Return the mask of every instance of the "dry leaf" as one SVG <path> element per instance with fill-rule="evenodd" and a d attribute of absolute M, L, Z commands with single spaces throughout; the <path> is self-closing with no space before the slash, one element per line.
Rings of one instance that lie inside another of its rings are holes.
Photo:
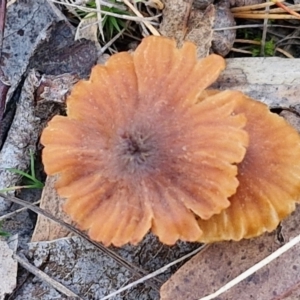
<path fill-rule="evenodd" d="M 282 240 L 287 241 L 298 235 L 297 229 L 300 225 L 300 206 L 297 211 L 290 217 L 282 223 L 282 232 L 277 231 L 270 234 L 266 234 L 258 238 L 239 242 L 226 242 L 213 244 L 204 252 L 198 254 L 194 257 L 175 273 L 161 288 L 161 300 L 174 300 L 178 299 L 192 300 L 199 299 L 214 292 L 239 275 L 278 249 Z M 236 299 L 236 294 L 241 299 L 285 299 L 280 296 L 291 290 L 297 285 L 300 280 L 299 265 L 300 267 L 300 246 L 298 245 L 285 254 L 243 281 L 239 284 L 217 298 L 219 300 L 223 300 Z"/>
<path fill-rule="evenodd" d="M 71 223 L 70 219 L 63 211 L 62 207 L 63 199 L 59 197 L 54 187 L 56 176 L 48 176 L 43 191 L 41 199 L 40 208 L 42 208 L 49 212 L 57 218 L 67 223 Z M 57 223 L 39 214 L 37 221 L 31 241 L 33 242 L 42 241 L 49 241 L 65 237 L 70 235 L 70 232 L 68 230 Z"/>
<path fill-rule="evenodd" d="M 209 50 L 211 46 L 213 34 L 213 28 L 215 17 L 215 10 L 213 5 L 209 5 L 205 11 L 195 10 L 191 9 L 191 4 L 189 1 L 177 0 L 164 0 L 165 7 L 163 13 L 163 19 L 160 25 L 160 31 L 163 36 L 172 37 L 177 41 L 178 45 L 182 45 L 183 41 L 191 41 L 195 43 L 197 47 L 197 52 L 198 58 L 206 57 L 209 53 Z"/>

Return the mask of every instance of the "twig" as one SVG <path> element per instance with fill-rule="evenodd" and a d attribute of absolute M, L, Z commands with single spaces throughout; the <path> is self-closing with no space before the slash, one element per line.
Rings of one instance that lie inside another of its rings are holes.
<path fill-rule="evenodd" d="M 206 249 L 210 245 L 203 245 L 198 248 L 190 253 L 176 260 L 157 270 L 138 280 L 133 282 L 102 298 L 99 300 L 105 300 L 117 295 L 127 290 L 156 276 L 160 274 L 165 272 L 167 270 L 172 266 L 196 254 L 201 251 Z"/>
<path fill-rule="evenodd" d="M 72 297 L 72 299 L 79 299 L 83 300 L 83 298 L 82 298 L 57 281 L 53 279 L 45 273 L 33 265 L 29 263 L 25 256 L 22 255 L 22 257 L 17 254 L 14 254 L 14 257 L 18 262 L 21 265 L 27 270 L 31 273 L 45 282 L 49 285 L 68 297 Z"/>
<path fill-rule="evenodd" d="M 235 39 L 234 43 L 243 43 L 248 44 L 261 45 L 261 43 L 262 42 L 253 40 L 245 39 Z"/>
<path fill-rule="evenodd" d="M 270 9 L 270 12 L 274 13 L 281 12 L 288 12 L 288 10 L 298 11 L 300 11 L 300 5 L 298 4 L 294 5 L 285 6 L 289 9 L 287 10 L 282 8 L 274 8 Z"/>
<path fill-rule="evenodd" d="M 275 50 L 276 51 L 281 53 L 287 57 L 290 58 L 295 58 L 295 57 L 286 51 L 278 47 L 276 47 Z"/>
<path fill-rule="evenodd" d="M 236 43 L 252 44 L 255 45 L 261 45 L 261 42 L 259 41 L 243 39 L 237 39 L 233 42 Z M 275 50 L 276 51 L 281 53 L 287 57 L 290 58 L 294 58 L 291 54 L 284 50 L 278 47 L 276 47 Z M 245 50 L 234 48 L 232 48 L 231 51 L 242 53 L 248 54 L 252 54 L 253 53 L 247 50 Z"/>
<path fill-rule="evenodd" d="M 248 24 L 246 25 L 240 25 L 228 27 L 217 28 L 213 29 L 213 31 L 217 31 L 230 30 L 235 29 L 252 28 L 260 28 L 264 26 L 263 24 Z M 291 29 L 296 29 L 300 28 L 297 26 L 279 25 L 271 24 L 268 24 L 268 27 L 272 27 L 275 28 L 277 27 Z"/>
<path fill-rule="evenodd" d="M 292 15 L 282 14 L 271 14 L 267 15 L 265 14 L 261 14 L 248 12 L 246 13 L 235 13 L 233 14 L 235 18 L 252 19 L 265 19 L 267 16 L 269 20 L 283 19 L 281 20 L 288 19 L 299 19 L 299 18 Z"/>
<path fill-rule="evenodd" d="M 268 27 L 268 17 L 264 19 L 263 25 L 264 25 L 262 34 L 261 43 L 260 54 L 261 56 L 265 56 L 265 46 L 267 33 Z M 269 17 L 270 6 L 268 6 L 265 8 L 265 12 Z"/>
<path fill-rule="evenodd" d="M 300 14 L 299 14 L 287 6 L 277 0 L 272 0 L 273 3 L 274 1 L 274 3 L 285 11 L 294 16 L 298 18 L 299 20 L 300 18 Z"/>
<path fill-rule="evenodd" d="M 103 26 L 102 22 L 103 22 L 101 10 L 101 2 L 100 0 L 96 0 L 95 3 L 96 3 L 97 13 L 98 26 L 101 37 L 104 42 L 105 40 L 105 38 L 103 30 Z"/>
<path fill-rule="evenodd" d="M 6 214 L 0 217 L 0 221 L 2 221 L 17 214 L 22 211 L 23 211 L 27 209 L 26 207 L 22 207 L 22 208 L 16 210 L 12 212 Z M 39 201 L 37 201 L 31 204 L 34 205 L 38 204 L 40 203 L 40 199 Z"/>
<path fill-rule="evenodd" d="M 120 32 L 116 34 L 113 38 L 102 47 L 101 48 L 101 53 L 103 54 L 117 39 L 123 34 L 126 29 L 127 28 L 123 28 Z"/>
<path fill-rule="evenodd" d="M 248 11 L 255 10 L 263 8 L 268 7 L 275 5 L 275 3 L 271 1 L 269 2 L 267 2 L 260 4 L 251 5 L 247 6 L 235 7 L 231 9 L 232 14 L 233 13 L 238 12 L 243 12 Z M 278 2 L 282 2 L 285 0 L 278 0 Z"/>
<path fill-rule="evenodd" d="M 215 292 L 209 295 L 199 299 L 200 300 L 209 300 L 214 299 L 227 291 L 233 287 L 265 266 L 289 250 L 300 242 L 300 235 L 297 236 L 283 246 L 278 249 L 274 252 L 258 263 L 254 265 L 250 268 L 229 282 Z"/>
<path fill-rule="evenodd" d="M 232 47 L 230 51 L 232 51 L 238 53 L 248 54 L 252 55 L 252 52 L 251 52 L 247 50 L 240 49 Z"/>

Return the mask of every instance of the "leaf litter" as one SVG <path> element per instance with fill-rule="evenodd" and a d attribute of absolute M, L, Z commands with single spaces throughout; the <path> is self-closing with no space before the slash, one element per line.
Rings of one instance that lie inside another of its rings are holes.
<path fill-rule="evenodd" d="M 59 251 L 57 251 L 56 247 L 58 247 L 58 249 L 62 249 L 64 248 L 66 252 L 66 257 L 73 257 L 73 261 L 71 258 L 71 261 L 67 260 L 66 259 L 67 264 L 75 263 L 74 262 L 74 261 L 74 257 L 75 259 L 77 254 L 76 249 L 74 250 L 76 255 L 72 256 L 73 255 L 72 253 L 74 252 L 69 252 L 71 248 L 69 247 L 70 243 L 72 245 L 76 245 L 81 252 L 82 249 L 85 251 L 90 251 L 88 250 L 92 248 L 86 247 L 88 248 L 81 248 L 85 243 L 80 240 L 79 238 L 71 237 L 73 238 L 61 239 L 51 242 L 44 242 L 30 243 L 29 245 L 30 249 L 29 252 L 25 252 L 28 257 L 33 263 L 35 265 L 41 268 L 42 269 L 49 271 L 50 276 L 54 275 L 53 277 L 57 278 L 65 283 L 71 281 L 67 281 L 69 280 L 71 276 L 75 276 L 72 271 L 76 269 L 75 265 L 72 265 L 72 267 L 69 272 L 64 273 L 60 274 L 59 273 L 55 273 L 54 267 L 54 263 L 58 263 L 61 264 L 61 263 L 65 257 L 59 255 Z M 232 244 L 231 249 L 230 246 L 227 247 L 233 251 L 233 250 L 241 248 L 241 253 L 245 253 L 245 248 L 244 250 L 243 246 L 246 246 L 246 248 L 254 249 L 250 247 L 252 244 L 256 244 L 255 240 L 258 240 L 257 244 L 261 245 L 256 247 L 259 247 L 252 250 L 252 253 L 250 250 L 249 257 L 248 255 L 245 259 L 244 255 L 240 256 L 240 261 L 250 260 L 249 261 L 249 266 L 253 265 L 259 259 L 255 258 L 253 260 L 253 253 L 261 252 L 265 254 L 266 255 L 271 253 L 275 251 L 279 246 L 278 236 L 278 232 L 277 232 L 273 234 L 268 234 L 260 238 L 254 240 L 248 241 L 243 241 L 239 243 L 224 243 L 224 245 Z M 106 287 L 108 287 L 108 290 L 113 289 L 117 289 L 118 287 L 119 286 L 113 284 L 117 283 L 111 278 L 120 278 L 121 285 L 124 284 L 132 279 L 132 275 L 128 274 L 128 270 L 125 268 L 120 272 L 119 276 L 118 273 L 109 273 L 108 280 L 104 280 L 104 287 L 107 283 Z M 121 298 L 119 299 L 130 299 L 131 295 L 133 298 L 131 299 L 137 299 L 133 297 L 139 297 L 142 295 L 153 295 L 154 299 L 158 298 L 157 297 L 157 291 L 156 293 L 154 288 L 151 293 L 147 287 L 145 287 L 144 290 L 142 288 L 142 292 L 138 290 L 137 294 L 131 293 L 131 290 L 129 294 L 122 294 Z M 289 292 L 291 295 L 295 295 L 295 289 L 292 288 L 297 288 L 297 282 L 293 282 L 289 282 L 289 285 L 288 285 L 290 289 L 285 290 L 285 294 L 282 290 L 278 289 L 277 293 L 279 294 L 277 295 L 273 295 L 274 297 L 269 299 L 280 299 L 282 298 L 277 298 L 282 295 L 286 296 Z M 91 267 L 88 270 L 82 271 L 85 272 L 83 275 L 88 278 L 88 275 L 92 268 L 94 262 L 97 261 L 97 263 L 101 265 L 103 262 L 98 262 L 98 258 L 100 261 L 102 257 L 102 255 L 96 254 L 91 250 L 92 255 L 92 259 L 90 260 L 93 262 L 86 264 Z M 165 253 L 165 254 L 162 255 L 169 258 L 167 259 L 170 259 L 170 261 L 175 260 L 179 255 L 183 255 L 185 252 L 181 253 L 180 251 L 176 250 L 172 257 L 169 252 L 169 248 L 166 253 L 164 251 L 158 250 L 161 248 L 158 248 L 157 252 L 156 250 L 156 255 L 159 255 L 159 253 Z M 198 256 L 201 256 L 203 261 L 204 260 L 208 261 L 214 256 L 211 256 L 210 251 L 219 245 L 223 245 L 221 244 L 217 244 L 211 246 L 205 251 Z M 273 276 L 267 276 L 263 274 L 264 275 L 256 275 L 260 278 L 254 278 L 253 280 L 260 283 L 263 287 L 266 284 L 270 284 L 266 281 L 266 277 L 269 281 L 271 277 L 272 280 Z M 139 251 L 145 251 L 147 254 L 143 260 L 148 261 L 153 255 L 154 251 L 152 250 L 150 246 L 150 250 L 144 250 L 130 249 L 129 253 L 130 252 L 134 251 L 132 252 L 136 253 Z M 284 236 L 285 241 L 292 237 L 289 236 L 289 230 L 284 228 L 288 228 L 289 228 L 289 224 L 287 227 L 285 226 L 285 222 L 288 222 L 291 218 L 283 222 L 283 229 L 281 235 Z M 281 268 L 284 268 L 285 264 L 287 264 L 287 270 L 289 269 L 288 267 L 292 264 L 288 259 L 286 257 L 286 261 L 280 262 L 278 267 L 281 271 L 282 273 L 282 269 L 280 269 Z M 48 287 L 45 288 L 46 285 L 41 281 L 38 283 L 43 287 L 39 290 L 36 290 L 42 292 L 46 291 L 46 294 L 50 292 L 48 291 L 52 289 Z M 109 269 L 111 264 L 114 266 L 114 260 L 106 261 L 106 263 L 104 258 L 104 267 L 105 265 L 107 269 Z M 141 262 L 140 261 L 140 257 L 138 254 L 137 256 L 132 258 L 128 258 L 128 261 L 134 261 L 137 263 Z M 288 102 L 288 98 L 283 98 L 285 102 L 285 105 L 282 105 L 282 102 L 280 102 L 280 96 L 278 102 L 276 102 L 277 105 L 282 106 L 287 106 Z M 267 99 L 268 93 L 265 92 L 265 95 L 263 90 L 264 90 L 262 86 L 261 85 L 258 89 L 263 96 L 264 94 L 266 99 Z M 202 276 L 198 281 L 197 280 L 192 288 L 192 289 L 196 289 L 203 278 L 203 275 Z M 296 270 L 298 263 L 296 255 L 298 253 L 295 249 L 295 262 L 296 263 L 291 266 Z M 227 262 L 223 262 L 223 255 L 220 260 L 220 257 L 218 258 L 221 263 L 225 264 L 224 269 L 228 268 L 228 261 L 224 260 Z M 162 277 L 164 278 L 160 280 L 156 286 L 154 283 L 154 287 L 158 288 L 161 283 L 165 281 L 168 277 Z M 228 294 L 223 294 L 225 298 L 219 298 L 217 299 L 232 299 L 230 298 L 226 298 L 227 297 L 234 297 L 234 296 L 236 292 L 235 293 L 229 294 L 228 295 L 230 296 L 225 296 Z M 152 271 L 158 268 L 163 265 L 161 264 L 154 263 L 154 264 Z M 90 298 L 94 296 L 92 294 L 93 293 L 89 294 L 89 290 L 84 294 L 88 299 L 91 294 Z M 294 222 L 292 226 L 295 231 L 298 225 L 298 224 Z M 230 267 L 229 270 L 226 274 L 226 272 L 224 271 L 226 279 L 228 278 L 228 273 L 231 274 Z M 235 271 L 235 276 L 238 276 L 238 274 L 243 271 L 239 270 Z M 28 289 L 24 292 L 23 296 L 24 294 L 25 296 L 27 292 L 32 292 L 32 290 Z M 34 294 L 32 299 L 36 299 L 33 297 L 36 297 L 36 295 L 43 295 L 38 293 Z M 100 278 L 95 275 L 97 280 L 101 283 L 101 278 Z M 239 265 L 241 263 L 237 262 L 236 264 L 233 264 L 231 261 L 230 265 Z M 286 275 L 288 279 L 288 274 L 284 273 L 284 276 L 282 276 L 281 281 Z M 224 285 L 224 280 L 221 280 L 221 282 L 220 286 Z M 221 247 L 222 251 L 219 251 L 219 254 L 226 250 Z M 37 254 L 40 250 L 42 253 L 39 257 Z M 74 290 L 78 291 L 78 287 L 76 284 Z M 49 267 L 47 258 L 49 258 L 50 256 L 53 261 L 49 259 Z M 272 283 L 273 281 L 276 285 L 278 282 L 278 278 L 276 282 L 273 278 L 273 280 Z M 97 275 L 100 274 L 103 269 L 100 270 L 99 269 Z M 274 275 L 274 272 L 269 271 L 266 273 L 273 273 L 270 275 Z M 248 83 L 244 82 L 244 86 L 246 89 L 247 84 Z M 87 259 L 84 255 L 82 259 L 83 261 Z M 147 247 L 143 244 L 142 243 L 141 248 L 144 249 L 143 247 Z M 275 265 L 273 268 L 278 272 L 278 270 Z M 120 269 L 120 267 L 116 265 L 116 270 Z M 202 258 L 206 256 L 204 255 L 207 253 L 207 259 Z M 184 279 L 183 278 L 184 285 L 186 284 L 186 280 Z M 57 294 L 59 298 L 60 296 L 61 295 L 56 292 L 55 296 Z M 147 239 L 146 245 L 147 244 L 151 245 Z M 169 277 L 171 274 L 175 270 L 172 270 L 172 272 L 168 274 Z M 194 245 L 190 246 L 187 246 L 192 248 L 196 246 Z M 210 285 L 215 282 L 216 281 L 212 281 L 211 280 Z M 208 275 L 211 271 L 209 268 L 208 270 Z M 81 277 L 76 277 L 77 279 L 81 280 Z M 92 291 L 95 287 L 93 286 L 90 291 Z M 222 266 L 218 265 L 218 269 L 222 268 L 220 267 Z M 202 272 L 202 275 L 203 273 L 203 269 L 199 268 Z M 112 279 L 112 283 L 107 282 Z M 241 287 L 239 291 L 243 291 L 243 287 L 242 289 Z M 294 218 L 297 213 L 298 212 L 296 212 L 293 217 Z M 245 265 L 243 270 L 247 270 L 246 269 Z M 230 74 L 234 68 L 228 73 Z M 260 259 L 264 258 L 261 255 Z M 261 294 L 265 291 L 260 291 Z M 98 293 L 100 293 L 100 289 L 99 288 Z M 249 91 L 254 93 L 254 88 L 253 91 Z M 54 258 L 57 257 L 58 261 Z M 255 74 L 255 70 L 251 70 L 254 72 Z M 261 244 L 259 244 L 259 241 L 261 241 Z M 262 243 L 265 246 L 261 246 Z M 84 270 L 79 268 L 81 272 L 82 270 Z M 214 290 L 216 289 L 217 285 L 216 285 Z M 295 278 L 296 281 L 299 279 Z M 268 250 L 263 250 L 266 248 Z M 127 258 L 126 254 L 125 256 L 127 260 Z M 52 270 L 54 272 L 52 275 Z M 21 290 L 17 291 L 18 292 L 22 290 L 22 287 Z M 231 291 L 226 292 L 231 293 Z M 143 298 L 138 298 L 138 299 L 142 299 Z M 149 298 L 144 298 L 147 299 L 151 299 Z M 288 232 L 284 232 L 287 230 Z M 270 239 L 267 237 L 271 237 Z M 122 250 L 121 252 L 120 252 L 122 255 Z M 294 257 L 292 254 L 292 258 Z M 50 246 L 47 245 L 50 244 Z M 162 247 L 161 244 L 160 247 Z M 81 255 L 81 253 L 78 254 Z M 64 272 L 64 270 L 61 271 Z M 94 274 L 93 271 L 92 274 Z M 90 280 L 89 283 L 91 283 Z M 264 283 L 266 283 L 265 284 L 261 284 Z M 26 287 L 26 286 L 27 285 L 23 286 Z M 37 299 L 39 299 L 39 298 L 35 298 Z M 46 255 L 44 254 L 47 253 Z M 63 270 L 63 265 L 62 268 Z M 39 279 L 34 279 L 37 280 Z M 53 293 L 53 288 L 52 291 Z M 270 294 L 265 294 L 268 295 Z M 174 298 L 169 298 L 172 299 Z M 193 299 L 195 298 L 190 298 Z"/>

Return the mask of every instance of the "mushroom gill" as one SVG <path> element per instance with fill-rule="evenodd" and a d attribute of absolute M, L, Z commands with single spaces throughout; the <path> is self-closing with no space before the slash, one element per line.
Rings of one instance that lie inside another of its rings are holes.
<path fill-rule="evenodd" d="M 267 106 L 246 96 L 241 93 L 232 91 L 232 99 L 236 104 L 235 113 L 244 113 L 248 121 L 245 128 L 249 135 L 249 145 L 244 159 L 238 166 L 238 179 L 240 183 L 236 193 L 229 199 L 231 204 L 227 209 L 223 210 L 220 214 L 212 216 L 209 220 L 200 220 L 198 222 L 204 234 L 198 240 L 205 243 L 226 240 L 238 240 L 257 236 L 265 232 L 274 230 L 282 219 L 292 212 L 295 208 L 295 203 L 299 201 L 300 191 L 300 138 L 298 134 L 282 117 L 270 112 Z M 207 98 L 202 95 L 201 99 L 205 98 L 205 101 L 211 101 L 223 93 L 213 91 L 206 91 L 205 95 L 213 95 Z"/>
<path fill-rule="evenodd" d="M 64 209 L 83 230 L 87 230 L 91 238 L 109 245 L 121 246 L 126 243 L 137 244 L 150 229 L 166 244 L 173 244 L 179 239 L 187 241 L 197 241 L 203 232 L 195 218 L 208 219 L 229 206 L 228 198 L 235 193 L 238 185 L 236 164 L 243 160 L 248 142 L 248 135 L 243 129 L 247 121 L 243 114 L 234 112 L 235 102 L 227 100 L 230 93 L 225 93 L 209 102 L 205 100 L 196 105 L 197 99 L 201 92 L 215 80 L 224 67 L 224 60 L 215 54 L 197 62 L 196 47 L 191 43 L 185 42 L 181 49 L 177 49 L 174 41 L 167 38 L 150 36 L 144 39 L 134 54 L 122 53 L 113 55 L 104 66 L 97 65 L 93 69 L 89 80 L 80 82 L 76 84 L 67 100 L 67 116 L 55 116 L 42 133 L 41 142 L 45 147 L 43 151 L 43 161 L 47 175 L 59 174 L 56 187 L 60 196 L 66 198 Z"/>

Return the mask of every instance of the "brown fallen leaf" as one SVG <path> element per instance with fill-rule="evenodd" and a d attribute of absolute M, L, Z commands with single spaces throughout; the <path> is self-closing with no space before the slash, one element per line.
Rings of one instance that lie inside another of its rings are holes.
<path fill-rule="evenodd" d="M 175 0 L 164 0 L 165 7 L 163 13 L 163 19 L 160 25 L 160 33 L 164 36 L 171 37 L 175 39 L 179 46 L 182 45 L 183 41 L 190 41 L 196 44 L 198 58 L 202 58 L 208 56 L 210 47 L 211 47 L 213 34 L 213 27 L 215 19 L 215 10 L 213 5 L 209 5 L 205 11 L 191 9 L 191 1 Z"/>
<path fill-rule="evenodd" d="M 41 199 L 40 208 L 42 208 L 49 212 L 56 217 L 65 222 L 71 223 L 70 218 L 63 212 L 62 207 L 63 202 L 56 192 L 54 186 L 57 176 L 48 176 L 43 191 Z M 49 241 L 69 236 L 72 236 L 68 230 L 57 223 L 39 214 L 37 221 L 32 237 L 31 242 L 45 241 Z"/>
<path fill-rule="evenodd" d="M 278 230 L 270 234 L 266 234 L 258 238 L 239 242 L 227 242 L 212 244 L 206 251 L 195 256 L 174 274 L 161 288 L 161 300 L 174 300 L 178 299 L 192 300 L 199 299 L 213 293 L 242 273 L 281 247 L 280 241 L 288 242 L 291 239 L 299 234 L 300 218 L 300 206 L 295 213 L 289 218 L 282 223 L 282 231 Z M 216 298 L 209 298 L 212 299 L 224 300 L 235 299 L 244 299 L 262 299 L 267 300 L 272 299 L 276 300 L 283 299 L 290 293 L 297 296 L 289 299 L 299 299 L 299 294 L 294 290 L 298 287 L 300 280 L 300 274 L 299 270 L 300 262 L 300 244 L 296 246 L 275 260 L 227 291 Z"/>

